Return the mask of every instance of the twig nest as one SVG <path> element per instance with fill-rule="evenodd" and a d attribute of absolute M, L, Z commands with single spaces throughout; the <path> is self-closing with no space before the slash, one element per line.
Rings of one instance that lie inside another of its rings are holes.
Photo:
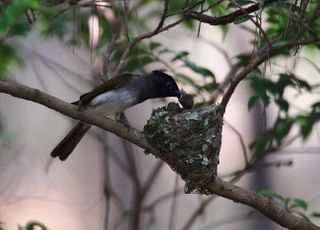
<path fill-rule="evenodd" d="M 222 117 L 223 111 L 219 105 L 209 106 L 200 111 L 184 111 L 180 113 L 169 111 L 164 107 L 154 110 L 151 117 L 148 121 L 144 128 L 144 132 L 151 144 L 158 148 L 160 152 L 157 156 L 169 164 L 171 168 L 177 172 L 187 183 L 185 189 L 187 193 L 193 192 L 206 193 L 206 184 L 214 179 L 217 174 L 217 166 L 219 162 L 219 153 L 221 145 L 221 134 L 223 121 Z"/>

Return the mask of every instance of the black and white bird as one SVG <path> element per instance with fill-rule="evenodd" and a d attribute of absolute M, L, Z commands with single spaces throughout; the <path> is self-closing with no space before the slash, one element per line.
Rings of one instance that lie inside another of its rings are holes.
<path fill-rule="evenodd" d="M 122 112 L 126 109 L 142 102 L 148 99 L 154 98 L 175 97 L 179 98 L 183 95 L 172 76 L 160 71 L 153 71 L 152 73 L 144 75 L 139 75 L 125 74 L 111 79 L 103 83 L 93 90 L 81 96 L 80 97 L 79 101 L 72 103 L 84 108 L 94 109 L 95 111 L 104 115 L 108 115 Z M 82 138 L 87 132 L 92 125 L 79 121 L 74 127 L 51 152 L 51 157 L 59 157 L 60 160 L 66 160 L 73 151 Z"/>

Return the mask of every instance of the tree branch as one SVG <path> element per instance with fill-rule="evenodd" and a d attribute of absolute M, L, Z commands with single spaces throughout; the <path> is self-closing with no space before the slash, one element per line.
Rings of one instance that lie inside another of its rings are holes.
<path fill-rule="evenodd" d="M 212 25 L 225 25 L 231 23 L 232 23 L 237 19 L 242 16 L 247 15 L 254 12 L 259 10 L 265 6 L 275 2 L 280 2 L 286 0 L 265 0 L 262 5 L 259 3 L 254 4 L 246 8 L 242 8 L 227 15 L 226 15 L 219 17 L 214 17 L 197 12 L 193 11 L 194 12 L 186 12 L 184 16 L 189 19 L 193 19 L 198 21 Z"/>
<path fill-rule="evenodd" d="M 252 191 L 243 189 L 228 182 L 224 181 L 218 177 L 216 177 L 215 181 L 207 187 L 215 194 L 231 200 L 237 203 L 242 203 L 254 208 L 263 214 L 276 222 L 282 226 L 287 228 L 291 230 L 302 230 L 306 229 L 311 230 L 319 230 L 320 228 L 312 223 L 290 213 L 284 209 L 280 207 L 277 203 L 270 198 L 264 196 Z"/>
<path fill-rule="evenodd" d="M 267 45 L 263 48 L 257 51 L 253 57 L 250 63 L 242 69 L 242 70 L 235 78 L 231 83 L 229 87 L 223 97 L 220 104 L 225 109 L 234 91 L 238 85 L 249 73 L 271 57 L 281 53 L 284 50 L 290 49 L 301 45 L 306 45 L 314 43 L 319 44 L 320 40 L 316 39 L 309 39 L 311 40 L 300 41 L 296 41 L 289 43 L 285 42 L 283 43 L 280 41 L 279 43 L 275 43 L 271 46 Z"/>
<path fill-rule="evenodd" d="M 157 155 L 158 151 L 157 149 L 150 145 L 142 132 L 136 129 L 132 128 L 128 128 L 120 123 L 108 118 L 101 116 L 90 110 L 79 110 L 77 106 L 67 103 L 57 98 L 43 92 L 37 89 L 32 88 L 16 83 L 0 81 L 0 92 L 12 95 L 12 96 L 34 102 L 38 103 L 72 118 L 80 120 L 91 124 L 99 127 L 114 134 L 127 140 L 135 144 L 144 149 L 148 150 Z"/>
<path fill-rule="evenodd" d="M 49 108 L 71 117 L 97 126 L 129 141 L 150 152 L 159 158 L 159 150 L 150 145 L 142 132 L 133 128 L 129 128 L 129 129 L 120 123 L 101 116 L 89 110 L 79 110 L 77 106 L 72 105 L 39 90 L 35 89 L 16 83 L 0 81 L 0 92 L 11 95 L 15 97 L 23 99 L 41 104 Z M 236 186 L 224 181 L 217 177 L 215 180 L 208 185 L 208 189 L 215 194 L 255 208 L 263 214 L 275 221 L 281 225 L 290 229 L 320 229 L 320 228 L 309 222 L 286 211 L 277 205 L 275 202 L 268 198 L 254 192 Z"/>

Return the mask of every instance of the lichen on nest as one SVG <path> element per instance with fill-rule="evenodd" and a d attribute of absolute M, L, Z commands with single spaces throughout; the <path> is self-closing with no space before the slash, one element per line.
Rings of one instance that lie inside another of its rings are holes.
<path fill-rule="evenodd" d="M 207 183 L 215 178 L 217 174 L 217 166 L 219 162 L 219 153 L 221 145 L 221 134 L 223 121 L 222 117 L 223 111 L 219 105 L 213 105 L 205 108 L 199 111 L 190 110 L 179 113 L 168 111 L 165 106 L 154 110 L 151 117 L 148 121 L 144 128 L 144 133 L 151 144 L 161 151 L 157 156 L 169 164 L 171 168 L 177 172 L 187 183 L 186 192 L 191 192 L 196 191 L 200 193 L 206 193 L 205 188 Z"/>

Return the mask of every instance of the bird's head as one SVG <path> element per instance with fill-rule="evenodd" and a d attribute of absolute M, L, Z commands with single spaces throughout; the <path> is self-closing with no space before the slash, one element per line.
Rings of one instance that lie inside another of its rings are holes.
<path fill-rule="evenodd" d="M 153 78 L 152 80 L 156 85 L 157 91 L 157 97 L 175 97 L 180 98 L 182 94 L 178 87 L 178 86 L 173 77 L 163 72 L 159 71 L 153 71 L 151 77 Z"/>

